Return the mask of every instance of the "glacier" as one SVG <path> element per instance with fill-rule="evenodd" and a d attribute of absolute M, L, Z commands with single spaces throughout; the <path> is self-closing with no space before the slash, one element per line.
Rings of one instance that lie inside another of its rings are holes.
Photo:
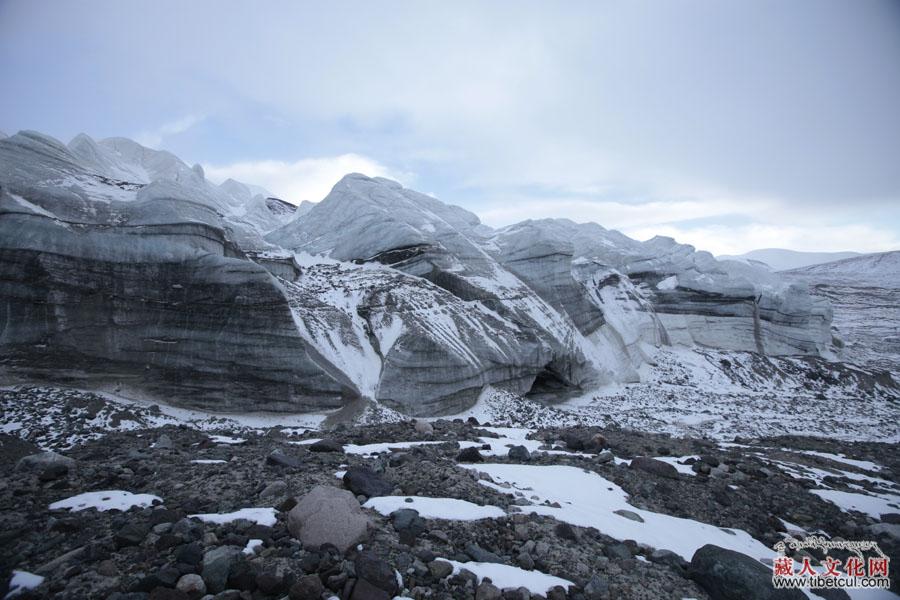
<path fill-rule="evenodd" d="M 829 301 L 808 293 L 807 286 L 739 261 L 723 261 L 662 236 L 642 243 L 596 224 L 554 219 L 528 221 L 499 229 L 488 228 L 472 213 L 385 179 L 347 174 L 322 201 L 294 206 L 255 185 L 229 180 L 217 185 L 207 180 L 201 167 L 121 137 L 96 141 L 81 133 L 68 144 L 27 130 L 0 140 L 0 372 L 3 381 L 47 380 L 138 395 L 178 406 L 224 411 L 306 412 L 336 409 L 364 399 L 416 416 L 456 414 L 474 405 L 488 387 L 553 400 L 608 384 L 639 382 L 661 347 L 678 347 L 828 359 L 840 358 Z"/>

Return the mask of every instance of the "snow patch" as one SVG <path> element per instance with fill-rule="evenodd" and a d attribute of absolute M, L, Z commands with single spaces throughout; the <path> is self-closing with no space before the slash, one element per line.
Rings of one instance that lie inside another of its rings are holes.
<path fill-rule="evenodd" d="M 371 497 L 363 506 L 374 510 L 386 516 L 397 510 L 404 509 L 412 509 L 417 511 L 422 518 L 469 521 L 505 517 L 506 513 L 501 508 L 489 505 L 481 506 L 467 501 L 450 498 L 441 498 L 398 496 Z"/>
<path fill-rule="evenodd" d="M 128 491 L 114 490 L 104 491 L 87 492 L 66 499 L 55 502 L 49 505 L 49 510 L 69 509 L 73 512 L 94 508 L 102 512 L 112 510 L 126 511 L 134 507 L 146 508 L 157 503 L 162 503 L 162 499 L 157 496 L 149 494 L 134 494 Z"/>

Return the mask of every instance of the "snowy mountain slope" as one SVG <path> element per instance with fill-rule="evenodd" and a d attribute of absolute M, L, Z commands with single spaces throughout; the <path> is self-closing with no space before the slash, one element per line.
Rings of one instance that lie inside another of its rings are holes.
<path fill-rule="evenodd" d="M 840 280 L 851 284 L 876 286 L 888 288 L 895 288 L 900 287 L 900 250 L 894 251 L 864 255 L 792 270 L 787 273 L 792 276 L 798 276 L 814 280 L 819 280 L 832 282 Z"/>
<path fill-rule="evenodd" d="M 833 324 L 840 333 L 845 345 L 843 354 L 847 360 L 876 367 L 894 373 L 900 372 L 900 267 L 900 251 L 866 255 L 784 272 L 783 276 L 800 284 L 807 285 L 813 294 L 829 300 L 834 308 Z"/>
<path fill-rule="evenodd" d="M 738 255 L 722 255 L 717 257 L 718 260 L 732 260 L 744 262 L 760 262 L 776 271 L 788 270 L 860 256 L 862 254 L 855 252 L 806 252 L 777 248 L 767 248 L 754 250 Z"/>
<path fill-rule="evenodd" d="M 445 414 L 469 407 L 487 387 L 558 400 L 606 383 L 637 382 L 663 345 L 782 355 L 832 355 L 829 304 L 761 268 L 721 261 L 664 237 L 642 243 L 596 225 L 560 220 L 530 221 L 496 231 L 482 225 L 475 215 L 384 179 L 348 174 L 322 202 L 293 207 L 242 182 L 209 183 L 199 167 L 191 168 L 172 155 L 117 138 L 98 142 L 80 135 L 67 146 L 40 134 L 27 132 L 0 141 L 0 324 L 0 346 L 15 359 L 2 366 L 6 378 L 60 377 L 99 386 L 119 386 L 188 406 L 294 411 L 335 408 L 357 398 L 372 399 L 412 415 Z M 61 371 L 53 367 L 65 355 L 79 369 Z"/>

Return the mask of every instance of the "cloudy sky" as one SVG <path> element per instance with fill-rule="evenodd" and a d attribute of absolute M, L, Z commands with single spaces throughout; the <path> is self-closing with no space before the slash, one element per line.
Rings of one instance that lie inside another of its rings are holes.
<path fill-rule="evenodd" d="M 0 130 L 36 129 L 66 141 L 81 131 L 98 138 L 123 135 L 205 165 L 210 179 L 234 178 L 262 185 L 292 202 L 321 199 L 342 174 L 353 171 L 385 176 L 476 212 L 489 225 L 500 226 L 528 218 L 560 217 L 597 222 L 643 240 L 661 233 L 719 254 L 765 247 L 786 247 L 805 251 L 900 249 L 900 3 L 891 0 L 707 2 L 331 2 L 43 2 L 0 0 Z"/>

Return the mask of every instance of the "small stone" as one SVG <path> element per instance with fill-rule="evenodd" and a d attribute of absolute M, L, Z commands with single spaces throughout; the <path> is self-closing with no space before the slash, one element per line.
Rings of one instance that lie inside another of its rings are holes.
<path fill-rule="evenodd" d="M 452 574 L 453 569 L 453 565 L 447 561 L 439 560 L 434 560 L 428 563 L 428 569 L 432 577 L 436 579 L 443 579 Z"/>
<path fill-rule="evenodd" d="M 578 541 L 578 535 L 569 523 L 558 523 L 554 529 L 556 535 L 562 539 L 573 541 Z"/>
<path fill-rule="evenodd" d="M 278 498 L 286 495 L 288 487 L 286 482 L 278 480 L 271 482 L 258 494 L 261 499 L 272 498 Z"/>
<path fill-rule="evenodd" d="M 199 543 L 192 542 L 180 546 L 175 550 L 174 555 L 177 562 L 193 566 L 200 564 L 203 558 L 203 550 Z"/>
<path fill-rule="evenodd" d="M 623 560 L 632 559 L 632 554 L 629 548 L 625 544 L 619 543 L 615 543 L 609 545 L 604 548 L 604 553 L 609 559 Z"/>
<path fill-rule="evenodd" d="M 500 589 L 490 583 L 483 582 L 477 587 L 475 596 L 476 600 L 500 600 L 502 596 Z"/>
<path fill-rule="evenodd" d="M 531 457 L 530 453 L 527 448 L 523 445 L 516 445 L 509 448 L 508 458 L 512 460 L 523 461 L 529 461 Z"/>
<path fill-rule="evenodd" d="M 628 519 L 636 522 L 643 523 L 644 519 L 638 514 L 632 511 L 624 509 L 618 509 L 612 512 L 616 514 Z"/>
<path fill-rule="evenodd" d="M 320 600 L 325 592 L 325 587 L 318 575 L 305 575 L 295 582 L 288 593 L 288 597 L 292 600 Z"/>
<path fill-rule="evenodd" d="M 594 459 L 597 463 L 602 464 L 608 463 L 613 461 L 614 457 L 613 453 L 608 450 L 604 450 L 596 455 Z"/>
<path fill-rule="evenodd" d="M 609 590 L 609 585 L 605 578 L 598 574 L 594 574 L 585 586 L 584 589 L 584 597 L 588 600 L 602 600 L 607 597 Z"/>
<path fill-rule="evenodd" d="M 190 600 L 187 594 L 179 590 L 166 587 L 157 587 L 152 590 L 148 597 L 148 600 Z"/>
<path fill-rule="evenodd" d="M 171 438 L 166 434 L 162 434 L 152 446 L 154 449 L 165 450 L 169 450 L 174 448 L 174 444 Z"/>
<path fill-rule="evenodd" d="M 285 454 L 282 450 L 276 449 L 266 457 L 266 463 L 270 465 L 287 468 L 294 469 L 302 467 L 302 462 L 299 458 Z"/>
<path fill-rule="evenodd" d="M 149 529 L 143 525 L 135 523 L 128 523 L 118 530 L 114 536 L 114 542 L 118 548 L 139 545 L 145 539 L 149 532 Z"/>
<path fill-rule="evenodd" d="M 206 585 L 201 576 L 193 573 L 189 573 L 181 576 L 178 580 L 175 587 L 193 600 L 202 597 L 206 592 Z"/>

